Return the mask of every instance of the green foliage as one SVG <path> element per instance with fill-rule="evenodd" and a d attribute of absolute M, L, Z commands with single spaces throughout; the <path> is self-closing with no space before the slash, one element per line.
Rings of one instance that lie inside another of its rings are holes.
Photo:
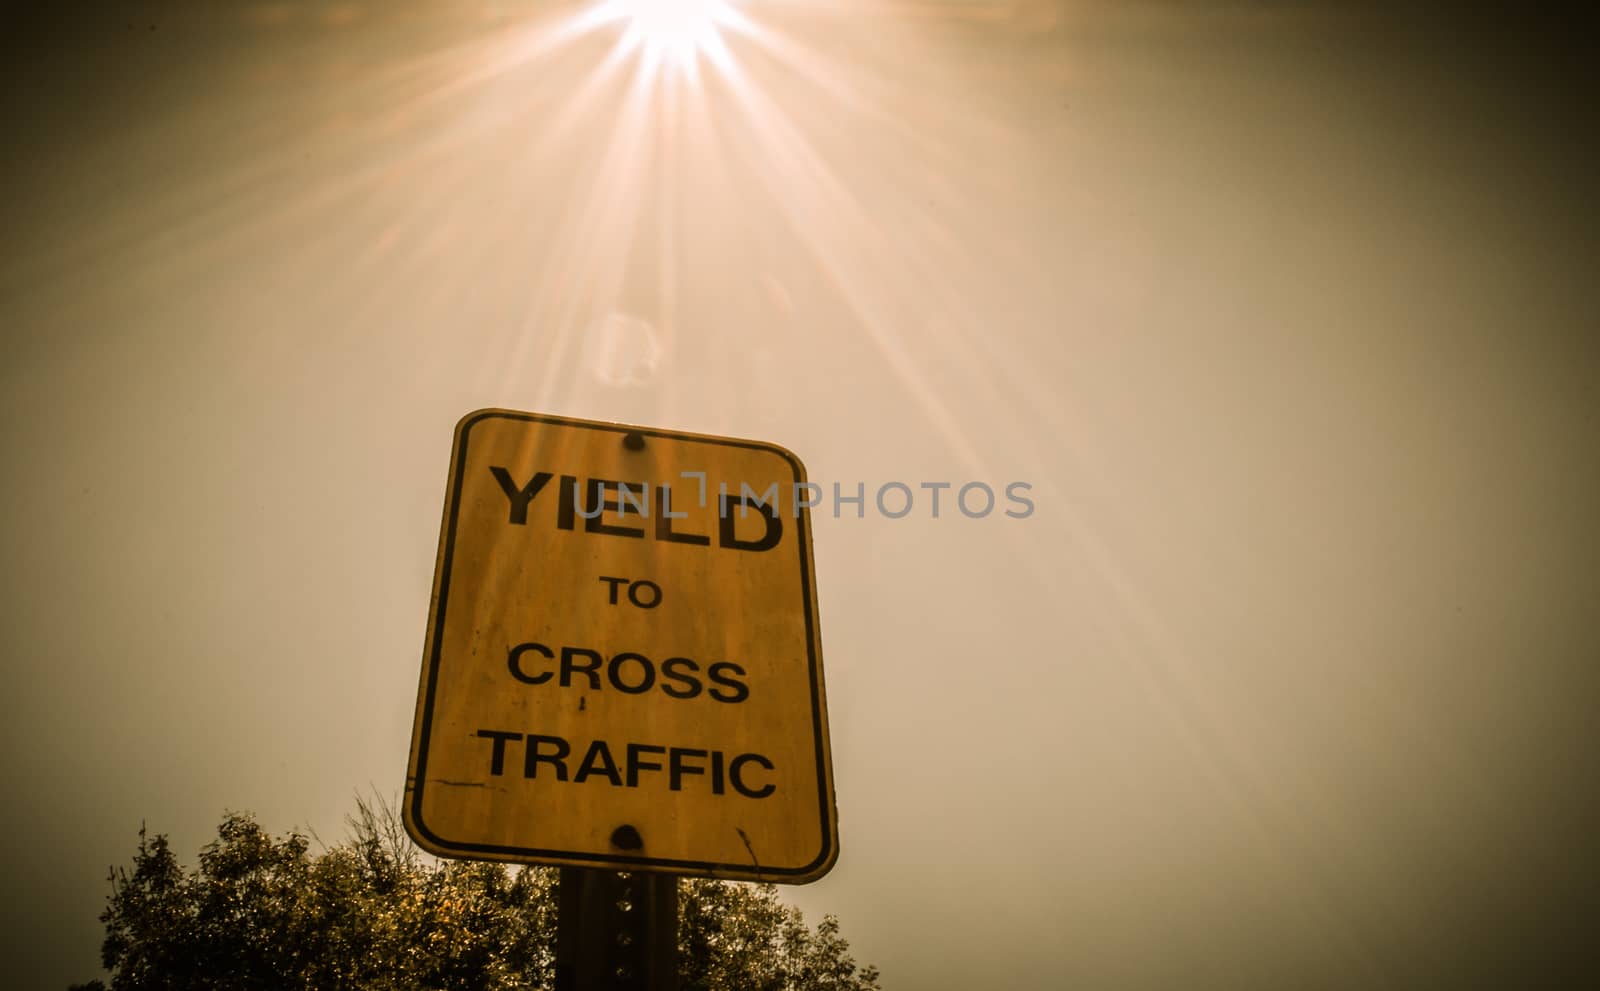
<path fill-rule="evenodd" d="M 133 866 L 112 869 L 101 956 L 111 981 L 77 985 L 72 991 L 312 991 L 505 991 L 553 986 L 558 871 L 478 862 L 437 861 L 418 855 L 389 806 L 359 801 L 348 840 L 315 855 L 302 834 L 272 838 L 248 814 L 228 813 L 192 871 L 182 868 L 164 836 L 141 832 Z M 690 878 L 680 883 L 680 981 L 683 991 L 878 991 L 878 971 L 856 965 L 832 915 L 811 932 L 797 909 L 780 903 L 775 887 Z"/>
<path fill-rule="evenodd" d="M 880 988 L 876 967 L 857 968 L 834 916 L 826 915 L 814 934 L 808 929 L 799 910 L 780 901 L 774 884 L 748 885 L 704 879 L 688 879 L 680 882 L 679 957 L 680 988 L 685 991 L 876 991 Z"/>

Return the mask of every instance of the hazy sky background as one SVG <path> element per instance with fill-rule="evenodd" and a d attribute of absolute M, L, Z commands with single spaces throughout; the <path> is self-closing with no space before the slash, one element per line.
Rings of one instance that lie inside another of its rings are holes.
<path fill-rule="evenodd" d="M 226 809 L 252 809 L 268 827 L 338 837 L 357 792 L 402 788 L 452 427 L 467 410 L 497 406 L 771 440 L 800 453 L 817 482 L 1028 481 L 1038 510 L 1028 520 L 818 515 L 814 538 L 843 854 L 830 876 L 784 893 L 814 920 L 837 912 L 855 951 L 897 989 L 1518 986 L 1596 960 L 1595 742 L 1600 544 L 1592 93 L 1579 26 L 1381 5 L 745 0 L 720 65 L 649 73 L 614 25 L 575 31 L 585 3 L 190 3 L 7 12 L 0 271 L 5 593 L 3 948 L 9 987 L 54 988 L 96 976 L 107 866 L 130 859 L 143 820 L 191 864 Z"/>

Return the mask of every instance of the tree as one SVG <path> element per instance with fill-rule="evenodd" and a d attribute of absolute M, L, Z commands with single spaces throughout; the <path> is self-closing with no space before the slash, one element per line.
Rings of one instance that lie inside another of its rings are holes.
<path fill-rule="evenodd" d="M 358 801 L 346 840 L 317 854 L 298 832 L 274 839 L 248 813 L 227 813 L 192 871 L 182 868 L 164 835 L 151 836 L 141 827 L 134 863 L 111 872 L 101 961 L 110 974 L 109 991 L 290 991 L 295 988 L 319 991 L 485 991 L 553 987 L 558 871 L 542 868 L 508 868 L 494 863 L 432 860 L 411 846 L 389 804 Z M 775 886 L 690 878 L 680 883 L 680 985 L 684 991 L 879 991 L 877 969 L 857 967 L 832 915 L 811 931 L 797 909 L 780 902 Z M 95 980 L 72 991 L 107 991 L 107 985 Z"/>

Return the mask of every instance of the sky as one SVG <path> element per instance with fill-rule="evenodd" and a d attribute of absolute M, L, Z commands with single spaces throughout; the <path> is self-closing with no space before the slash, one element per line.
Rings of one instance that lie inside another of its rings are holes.
<path fill-rule="evenodd" d="M 813 510 L 815 572 L 841 845 L 828 876 L 782 892 L 813 921 L 837 913 L 858 960 L 879 965 L 887 988 L 1321 988 L 1526 986 L 1600 965 L 1590 943 L 1600 883 L 1594 725 L 1600 675 L 1596 297 L 1591 99 L 1577 26 L 1419 6 L 1010 0 L 742 0 L 711 30 L 654 41 L 591 2 L 129 2 L 61 12 L 21 3 L 7 7 L 0 298 L 5 652 L 1 765 L 12 835 L 0 859 L 4 952 L 12 988 L 57 988 L 96 977 L 108 866 L 130 862 L 143 823 L 191 863 L 227 809 L 336 840 L 357 797 L 403 789 L 453 427 L 467 411 L 495 407 L 769 441 L 799 454 L 815 482 L 869 492 L 867 509 Z M 1028 485 L 1028 516 L 932 514 L 920 483 Z M 904 518 L 879 513 L 869 495 L 898 480 L 920 494 Z"/>

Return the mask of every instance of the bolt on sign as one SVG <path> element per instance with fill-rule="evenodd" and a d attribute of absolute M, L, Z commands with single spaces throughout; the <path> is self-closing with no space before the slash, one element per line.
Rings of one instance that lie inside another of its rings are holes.
<path fill-rule="evenodd" d="M 768 443 L 492 409 L 467 414 L 455 432 L 403 810 L 408 833 L 425 849 L 442 856 L 800 883 L 822 877 L 837 859 L 837 836 L 808 510 L 805 468 L 791 452 Z"/>

